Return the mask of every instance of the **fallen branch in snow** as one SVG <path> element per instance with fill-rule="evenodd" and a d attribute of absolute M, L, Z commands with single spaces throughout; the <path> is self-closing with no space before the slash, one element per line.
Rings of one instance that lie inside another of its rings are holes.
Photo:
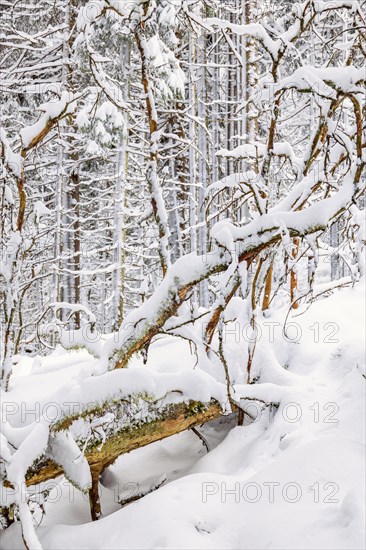
<path fill-rule="evenodd" d="M 77 415 L 68 417 L 57 423 L 51 430 L 51 439 L 59 432 L 65 433 L 75 423 L 83 421 L 90 426 L 95 425 L 93 436 L 89 439 L 77 441 L 79 448 L 85 446 L 85 457 L 89 465 L 92 479 L 92 486 L 86 488 L 89 492 L 92 519 L 97 519 L 100 514 L 100 507 L 98 493 L 98 482 L 100 474 L 121 455 L 173 435 L 221 416 L 225 412 L 217 401 L 212 400 L 207 403 L 192 401 L 176 403 L 172 403 L 156 411 L 154 416 L 152 406 L 149 414 L 145 415 L 137 424 L 131 421 L 126 413 L 129 403 L 121 409 L 125 415 L 126 425 L 121 429 L 116 431 L 112 430 L 109 436 L 105 434 L 107 428 L 97 430 L 103 423 L 105 408 L 96 409 L 88 412 L 88 416 Z M 64 467 L 56 463 L 55 459 L 50 457 L 47 451 L 44 455 L 34 462 L 27 472 L 25 477 L 27 486 L 35 485 L 57 477 L 64 473 Z M 131 402 L 131 414 L 135 414 L 133 402 Z M 98 427 L 98 419 L 101 423 Z"/>
<path fill-rule="evenodd" d="M 208 443 L 206 439 L 204 437 L 195 427 L 190 427 L 191 431 L 200 439 L 207 452 L 210 452 L 210 448 Z"/>
<path fill-rule="evenodd" d="M 184 402 L 165 402 L 159 405 L 157 400 L 150 396 L 137 394 L 123 399 L 111 400 L 107 408 L 105 404 L 94 404 L 91 408 L 61 418 L 51 426 L 46 450 L 26 469 L 24 478 L 27 486 L 37 485 L 64 474 L 72 484 L 84 492 L 89 492 L 92 520 L 98 519 L 101 513 L 98 488 L 100 474 L 121 455 L 189 429 L 198 435 L 208 450 L 207 443 L 194 427 L 215 419 L 226 413 L 226 403 L 220 403 L 215 399 L 206 402 L 189 399 Z M 287 389 L 271 384 L 237 386 L 234 391 L 234 401 L 238 403 L 241 399 L 260 401 L 265 403 L 280 402 Z M 12 479 L 6 479 L 2 481 L 6 487 L 13 487 Z M 23 460 L 22 450 L 19 450 L 19 460 Z M 72 443 L 68 447 L 67 440 Z"/>
<path fill-rule="evenodd" d="M 155 491 L 161 487 L 165 482 L 167 478 L 164 476 L 161 480 L 152 486 L 148 491 L 137 494 L 125 499 L 119 501 L 120 505 L 123 507 L 142 498 L 147 495 Z"/>

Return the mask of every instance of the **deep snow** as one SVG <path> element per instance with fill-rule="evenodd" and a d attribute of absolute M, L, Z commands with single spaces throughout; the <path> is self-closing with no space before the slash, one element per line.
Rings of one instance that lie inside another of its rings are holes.
<path fill-rule="evenodd" d="M 46 549 L 87 548 L 146 548 L 351 549 L 364 548 L 365 424 L 365 375 L 364 324 L 365 283 L 361 281 L 352 288 L 336 290 L 332 296 L 318 300 L 307 310 L 300 308 L 288 319 L 288 338 L 282 335 L 281 327 L 287 311 L 285 307 L 260 320 L 262 335 L 257 346 L 253 371 L 259 383 L 247 387 L 240 372 L 244 357 L 243 323 L 228 325 L 225 347 L 237 396 L 260 395 L 264 401 L 280 401 L 277 407 L 262 407 L 258 402 L 246 402 L 256 420 L 235 428 L 233 415 L 200 428 L 212 449 L 208 454 L 197 436 L 189 431 L 123 456 L 102 475 L 102 502 L 103 518 L 91 524 L 86 498 L 61 478 L 45 508 L 46 513 L 36 533 Z M 63 379 L 79 381 L 92 373 L 95 361 L 85 352 L 65 352 L 60 350 L 49 359 L 20 359 L 8 398 L 20 402 L 27 395 L 44 403 L 50 394 L 50 383 L 59 390 Z M 195 357 L 184 340 L 160 338 L 151 347 L 147 368 L 152 377 L 166 373 L 194 371 Z M 2 549 L 23 548 L 18 523 L 3 533 Z M 150 494 L 121 508 L 118 502 L 156 488 Z M 212 373 L 221 385 L 224 381 L 223 373 L 212 357 Z M 227 314 L 231 319 L 238 314 L 240 302 L 235 300 Z M 141 362 L 136 358 L 130 366 L 140 372 Z"/>

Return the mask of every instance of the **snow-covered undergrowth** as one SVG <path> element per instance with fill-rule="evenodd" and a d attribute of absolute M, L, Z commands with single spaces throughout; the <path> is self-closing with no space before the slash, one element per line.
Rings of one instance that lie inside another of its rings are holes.
<path fill-rule="evenodd" d="M 235 397 L 252 398 L 242 402 L 252 418 L 236 428 L 233 414 L 199 428 L 211 450 L 208 454 L 199 438 L 191 430 L 122 456 L 102 474 L 101 489 L 102 519 L 91 524 L 88 499 L 62 478 L 47 483 L 51 492 L 44 506 L 44 515 L 37 509 L 34 516 L 40 524 L 37 534 L 44 548 L 230 548 L 256 549 L 305 548 L 364 548 L 364 516 L 365 352 L 363 347 L 365 284 L 362 280 L 353 287 L 335 291 L 332 296 L 317 301 L 308 309 L 300 308 L 287 319 L 286 336 L 281 332 L 288 309 L 284 307 L 259 320 L 259 334 L 252 374 L 257 383 L 246 386 L 243 365 L 247 345 L 244 318 L 240 318 L 241 301 L 234 299 L 225 316 L 233 321 L 225 326 L 224 347 Z M 34 410 L 59 401 L 66 390 L 70 402 L 80 391 L 86 401 L 96 398 L 103 389 L 100 376 L 92 376 L 97 361 L 84 351 L 69 352 L 59 351 L 46 358 L 19 358 L 6 402 L 16 404 L 11 422 L 14 427 L 34 423 Z M 199 365 L 195 367 L 196 357 L 185 340 L 161 337 L 152 344 L 147 365 L 142 368 L 140 359 L 133 359 L 129 368 L 115 373 L 114 390 L 122 393 L 135 384 L 135 390 L 167 393 L 180 381 L 185 398 L 222 398 L 226 382 L 222 366 L 212 357 L 211 372 L 203 372 Z M 2 549 L 23 548 L 19 526 L 17 522 L 3 533 Z M 268 407 L 261 402 L 277 404 Z"/>

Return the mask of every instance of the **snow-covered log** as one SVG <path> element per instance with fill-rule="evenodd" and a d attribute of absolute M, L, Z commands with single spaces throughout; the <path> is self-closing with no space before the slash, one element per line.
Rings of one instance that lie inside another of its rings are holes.
<path fill-rule="evenodd" d="M 130 402 L 115 403 L 108 410 L 118 412 L 119 416 L 114 422 L 119 421 L 125 426 L 119 429 L 106 428 L 111 421 L 112 412 L 106 413 L 104 406 L 87 413 L 84 418 L 76 417 L 69 417 L 54 426 L 51 432 L 50 441 L 50 451 L 54 446 L 56 435 L 68 429 L 72 423 L 82 422 L 89 427 L 93 435 L 89 438 L 81 439 L 77 442 L 81 453 L 84 446 L 85 457 L 90 467 L 92 476 L 98 475 L 121 455 L 159 440 L 181 432 L 189 428 L 209 421 L 222 415 L 224 411 L 218 402 L 213 400 L 207 403 L 196 401 L 171 404 L 159 409 L 152 403 L 148 401 L 143 402 L 150 413 L 135 422 L 130 421 L 136 411 L 136 403 L 132 398 Z M 28 486 L 37 484 L 61 475 L 66 470 L 46 453 L 37 460 L 28 471 L 26 475 L 26 482 Z"/>
<path fill-rule="evenodd" d="M 89 495 L 92 520 L 98 519 L 101 513 L 98 489 L 99 475 L 121 455 L 176 434 L 219 417 L 225 412 L 219 402 L 213 399 L 207 402 L 191 400 L 160 405 L 152 398 L 146 395 L 134 395 L 128 399 L 116 401 L 87 409 L 81 414 L 66 416 L 53 425 L 49 433 L 48 445 L 45 451 L 26 470 L 24 479 L 27 486 L 37 485 L 64 474 L 74 486 Z M 3 485 L 11 489 L 23 483 L 21 479 L 15 480 L 3 479 Z M 2 509 L 2 516 L 8 516 L 6 509 Z M 20 455 L 20 462 L 25 462 Z M 13 467 L 17 461 L 13 461 Z M 16 496 L 19 491 L 15 490 Z"/>

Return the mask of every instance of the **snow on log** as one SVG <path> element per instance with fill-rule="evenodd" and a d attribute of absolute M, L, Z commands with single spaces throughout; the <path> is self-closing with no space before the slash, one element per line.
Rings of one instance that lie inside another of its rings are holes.
<path fill-rule="evenodd" d="M 12 474 L 16 464 L 22 464 L 21 473 L 29 486 L 58 476 L 63 472 L 72 484 L 84 492 L 90 489 L 91 481 L 106 467 L 114 462 L 119 455 L 182 431 L 192 426 L 208 421 L 228 411 L 225 385 L 220 383 L 203 371 L 191 368 L 177 373 L 155 373 L 146 369 L 136 367 L 128 369 L 119 369 L 96 376 L 91 375 L 72 380 L 62 388 L 54 387 L 46 401 L 39 403 L 41 411 L 35 422 L 24 426 L 22 422 L 22 406 L 15 404 L 11 395 L 5 396 L 2 411 L 6 427 L 4 438 L 16 451 L 11 457 L 4 453 L 2 475 L 6 484 L 18 483 Z M 36 437 L 40 426 L 46 430 L 46 439 Z M 49 378 L 45 374 L 42 383 L 53 382 L 52 370 Z M 33 440 L 31 454 L 28 443 Z M 37 373 L 34 378 L 36 387 L 38 378 Z M 91 374 L 96 365 L 91 364 Z M 26 405 L 32 407 L 34 402 Z"/>
<path fill-rule="evenodd" d="M 77 416 L 68 418 L 55 425 L 51 433 L 51 440 L 49 449 L 50 455 L 57 434 L 62 432 L 74 424 L 82 425 L 84 429 L 84 436 L 77 441 L 81 453 L 84 446 L 85 457 L 89 464 L 92 475 L 99 474 L 116 460 L 120 455 L 181 432 L 193 426 L 201 424 L 218 417 L 224 413 L 220 404 L 215 400 L 205 403 L 191 400 L 185 403 L 171 403 L 158 409 L 152 401 L 134 396 L 130 401 L 122 401 L 113 403 L 108 409 L 112 412 L 105 413 L 105 408 L 101 407 L 89 411 L 81 418 Z M 43 456 L 36 460 L 26 474 L 26 482 L 28 486 L 37 484 L 59 476 L 65 471 L 47 452 Z M 112 423 L 123 425 L 120 429 L 113 430 L 107 426 Z M 84 488 L 89 490 L 89 484 Z M 135 416 L 138 410 L 140 415 Z"/>
<path fill-rule="evenodd" d="M 164 279 L 151 297 L 139 307 L 131 311 L 125 318 L 116 334 L 105 343 L 102 354 L 103 359 L 108 365 L 109 369 L 125 367 L 133 354 L 143 348 L 160 330 L 168 319 L 174 315 L 182 304 L 186 300 L 190 290 L 200 282 L 212 275 L 225 271 L 236 261 L 241 262 L 253 260 L 262 250 L 281 241 L 285 232 L 290 237 L 303 237 L 325 230 L 343 212 L 351 206 L 357 196 L 363 192 L 365 185 L 361 178 L 365 163 L 361 162 L 354 166 L 344 178 L 343 185 L 332 197 L 316 202 L 303 211 L 279 211 L 274 207 L 267 214 L 260 216 L 244 226 L 236 226 L 229 220 L 222 220 L 214 225 L 211 231 L 213 243 L 212 251 L 205 255 L 199 256 L 192 253 L 179 258 L 168 270 Z"/>

